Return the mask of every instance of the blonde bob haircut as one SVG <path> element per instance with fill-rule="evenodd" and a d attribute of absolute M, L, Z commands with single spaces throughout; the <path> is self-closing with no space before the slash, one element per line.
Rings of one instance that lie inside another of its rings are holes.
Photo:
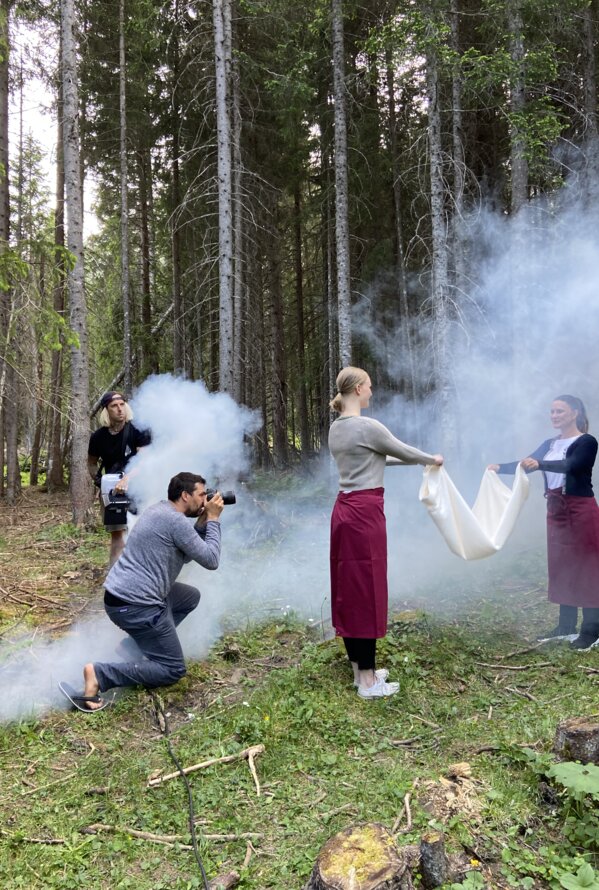
<path fill-rule="evenodd" d="M 99 416 L 99 422 L 102 427 L 110 427 L 110 421 L 108 413 L 107 408 L 103 408 Z M 133 419 L 133 414 L 132 410 L 127 402 L 125 402 L 125 421 L 128 422 Z"/>
<path fill-rule="evenodd" d="M 360 368 L 352 366 L 347 366 L 340 371 L 336 379 L 337 394 L 329 403 L 331 409 L 340 414 L 344 409 L 344 398 L 352 393 L 358 385 L 365 383 L 368 377 L 367 372 Z"/>

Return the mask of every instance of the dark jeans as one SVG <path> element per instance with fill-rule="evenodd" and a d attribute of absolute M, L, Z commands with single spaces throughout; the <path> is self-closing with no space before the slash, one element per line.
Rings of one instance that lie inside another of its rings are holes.
<path fill-rule="evenodd" d="M 164 605 L 140 606 L 124 603 L 120 605 L 105 605 L 106 612 L 111 621 L 131 636 L 145 657 L 136 662 L 108 663 L 95 663 L 94 667 L 101 691 L 116 687 L 123 687 L 141 685 L 152 688 L 171 684 L 182 678 L 186 672 L 183 654 L 176 628 L 185 617 L 198 606 L 201 594 L 196 588 L 180 583 L 174 583 Z"/>
<path fill-rule="evenodd" d="M 376 639 L 351 638 L 345 637 L 343 639 L 349 660 L 358 664 L 359 670 L 375 670 L 376 652 Z"/>
<path fill-rule="evenodd" d="M 580 636 L 599 638 L 599 608 L 590 608 L 584 607 L 582 611 L 583 618 L 580 630 Z M 559 622 L 560 627 L 567 631 L 572 633 L 576 632 L 578 616 L 578 610 L 576 606 L 560 605 Z"/>

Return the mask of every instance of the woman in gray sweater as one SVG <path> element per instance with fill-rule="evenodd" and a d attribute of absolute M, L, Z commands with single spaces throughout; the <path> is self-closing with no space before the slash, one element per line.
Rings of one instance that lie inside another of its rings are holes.
<path fill-rule="evenodd" d="M 336 381 L 338 392 L 329 406 L 340 415 L 331 426 L 329 434 L 329 448 L 337 464 L 340 490 L 332 513 L 330 559 L 331 573 L 332 619 L 337 635 L 342 636 L 354 673 L 354 682 L 362 698 L 374 698 L 391 695 L 398 691 L 399 683 L 387 683 L 388 672 L 384 669 L 376 671 L 376 639 L 386 636 L 388 595 L 387 582 L 387 551 L 383 480 L 385 466 L 403 464 L 441 465 L 444 457 L 423 452 L 396 439 L 384 425 L 374 419 L 361 416 L 361 411 L 369 406 L 372 390 L 370 378 L 364 370 L 347 366 L 339 374 Z"/>

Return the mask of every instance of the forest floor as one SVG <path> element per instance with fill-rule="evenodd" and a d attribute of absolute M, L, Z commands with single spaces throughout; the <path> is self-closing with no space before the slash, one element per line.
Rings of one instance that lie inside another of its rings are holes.
<path fill-rule="evenodd" d="M 564 645 L 536 646 L 535 635 L 552 624 L 555 609 L 547 604 L 541 552 L 511 576 L 491 589 L 468 594 L 466 617 L 457 618 L 440 604 L 432 617 L 417 599 L 393 618 L 378 659 L 401 683 L 401 693 L 387 700 L 365 702 L 356 695 L 340 645 L 292 617 L 248 627 L 217 642 L 206 661 L 191 663 L 185 680 L 160 692 L 175 752 L 183 766 L 240 753 L 251 746 L 265 746 L 254 758 L 255 776 L 244 756 L 190 773 L 200 852 L 208 877 L 238 871 L 242 890 L 301 890 L 326 839 L 350 824 L 377 821 L 388 827 L 400 845 L 416 843 L 431 826 L 444 832 L 448 851 L 461 855 L 466 871 L 448 887 L 599 887 L 595 858 L 599 850 L 599 819 L 590 784 L 575 792 L 540 780 L 548 771 L 557 723 L 570 716 L 598 715 L 599 652 L 576 653 Z M 190 844 L 187 795 L 180 777 L 149 788 L 150 777 L 175 771 L 151 696 L 143 690 L 129 690 L 103 712 L 92 715 L 60 710 L 0 725 L 0 885 L 4 888 L 63 888 L 159 890 L 204 887 Z M 0 515 L 0 696 L 9 693 L 6 669 L 15 653 L 40 638 L 60 638 L 82 614 L 101 612 L 101 587 L 108 545 L 103 532 L 81 532 L 69 525 L 67 498 L 27 490 L 19 507 Z"/>

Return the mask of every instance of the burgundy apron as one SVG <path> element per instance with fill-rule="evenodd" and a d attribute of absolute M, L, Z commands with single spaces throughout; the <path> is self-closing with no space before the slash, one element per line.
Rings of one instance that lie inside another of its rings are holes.
<path fill-rule="evenodd" d="M 547 542 L 549 583 L 548 587 L 549 601 L 565 605 L 592 608 L 599 608 L 599 507 L 594 497 L 582 497 L 563 494 L 561 488 L 547 491 Z"/>
<path fill-rule="evenodd" d="M 388 595 L 387 582 L 387 553 L 386 522 L 384 512 L 384 488 L 346 492 L 340 492 L 335 503 L 331 519 L 330 565 L 331 577 L 332 621 L 338 635 L 344 637 L 374 639 L 386 636 Z"/>

